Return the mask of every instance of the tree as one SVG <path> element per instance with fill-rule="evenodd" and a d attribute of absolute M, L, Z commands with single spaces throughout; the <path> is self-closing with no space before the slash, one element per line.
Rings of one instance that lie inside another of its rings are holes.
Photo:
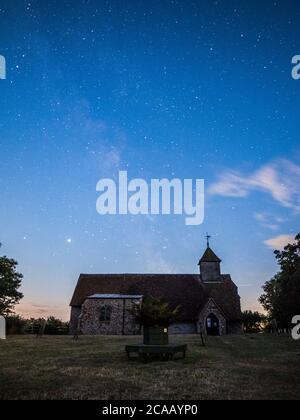
<path fill-rule="evenodd" d="M 45 332 L 44 330 L 45 335 L 68 335 L 69 331 L 69 324 L 68 322 L 64 322 L 52 316 L 47 319 L 47 323 L 45 327 Z"/>
<path fill-rule="evenodd" d="M 259 300 L 271 319 L 276 319 L 279 328 L 290 328 L 292 318 L 296 315 L 300 315 L 300 234 L 298 234 L 295 239 L 295 243 L 287 245 L 283 251 L 275 251 L 275 255 L 281 270 L 269 281 L 263 286 L 264 293 Z"/>
<path fill-rule="evenodd" d="M 267 322 L 266 321 L 266 317 L 258 312 L 247 311 L 243 311 L 243 319 L 244 329 L 246 333 L 257 333 L 261 331 L 262 329 L 263 323 Z"/>
<path fill-rule="evenodd" d="M 175 320 L 178 314 L 179 307 L 171 308 L 169 304 L 161 301 L 161 300 L 150 297 L 146 297 L 141 305 L 137 304 L 129 311 L 135 318 L 137 322 L 140 326 L 147 327 L 169 327 L 170 323 Z"/>
<path fill-rule="evenodd" d="M 0 315 L 5 316 L 11 314 L 16 304 L 23 298 L 23 294 L 18 291 L 21 286 L 23 275 L 17 272 L 16 269 L 18 264 L 15 260 L 7 258 L 8 257 L 4 256 L 0 258 Z"/>
<path fill-rule="evenodd" d="M 6 333 L 9 335 L 15 335 L 24 334 L 26 327 L 27 320 L 18 315 L 13 314 L 6 317 Z"/>
<path fill-rule="evenodd" d="M 34 318 L 29 319 L 25 319 L 17 315 L 9 315 L 6 319 L 7 330 L 7 334 L 16 334 L 53 335 L 69 335 L 69 323 L 58 319 L 52 316 L 47 319 L 41 318 L 34 319 Z"/>

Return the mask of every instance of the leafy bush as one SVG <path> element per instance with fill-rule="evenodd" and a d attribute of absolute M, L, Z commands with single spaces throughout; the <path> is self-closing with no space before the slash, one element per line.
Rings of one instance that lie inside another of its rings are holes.
<path fill-rule="evenodd" d="M 41 334 L 50 335 L 69 335 L 69 322 L 64 322 L 54 317 L 50 317 L 47 319 L 41 318 L 35 319 L 33 318 L 29 319 L 25 319 L 17 315 L 12 315 L 6 318 L 7 332 L 8 335 L 31 334 L 36 335 Z"/>
<path fill-rule="evenodd" d="M 147 327 L 169 327 L 170 323 L 176 319 L 179 311 L 179 307 L 173 308 L 167 303 L 165 303 L 161 300 L 150 297 L 146 297 L 143 301 L 142 305 L 136 303 L 133 307 L 129 312 L 135 317 L 136 321 L 140 326 Z"/>
<path fill-rule="evenodd" d="M 24 334 L 24 333 L 26 326 L 27 320 L 24 319 L 18 315 L 11 315 L 7 317 L 6 318 L 6 331 L 8 335 L 15 335 Z"/>
<path fill-rule="evenodd" d="M 244 331 L 247 333 L 257 333 L 261 332 L 264 328 L 267 318 L 263 315 L 258 312 L 246 311 L 244 311 L 243 314 Z"/>
<path fill-rule="evenodd" d="M 68 322 L 64 322 L 54 317 L 49 317 L 51 318 L 48 318 L 44 333 L 47 335 L 67 335 L 69 332 L 69 324 Z"/>

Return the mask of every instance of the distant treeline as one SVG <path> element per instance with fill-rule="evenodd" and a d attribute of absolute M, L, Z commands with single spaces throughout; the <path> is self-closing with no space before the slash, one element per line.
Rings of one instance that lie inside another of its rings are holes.
<path fill-rule="evenodd" d="M 41 318 L 33 319 L 35 318 L 25 319 L 18 315 L 11 315 L 6 318 L 6 331 L 8 335 L 32 334 L 35 335 L 69 335 L 69 323 L 58 319 L 54 317 L 45 318 Z"/>
<path fill-rule="evenodd" d="M 268 319 L 268 317 L 258 312 L 246 311 L 244 311 L 242 315 L 244 328 L 244 332 L 246 333 L 250 333 L 269 332 L 271 328 L 270 326 L 272 321 Z"/>

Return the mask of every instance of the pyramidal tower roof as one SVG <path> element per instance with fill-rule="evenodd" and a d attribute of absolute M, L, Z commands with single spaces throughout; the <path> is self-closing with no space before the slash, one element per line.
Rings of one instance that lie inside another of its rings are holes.
<path fill-rule="evenodd" d="M 208 246 L 205 252 L 199 262 L 199 264 L 205 262 L 214 262 L 221 263 L 221 259 L 214 253 L 214 251 L 209 247 Z"/>

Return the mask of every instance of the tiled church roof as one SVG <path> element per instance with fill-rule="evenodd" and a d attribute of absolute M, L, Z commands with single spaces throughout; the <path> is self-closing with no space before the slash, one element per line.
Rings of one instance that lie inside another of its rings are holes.
<path fill-rule="evenodd" d="M 240 320 L 241 318 L 239 298 L 236 287 L 229 275 L 222 275 L 221 282 L 215 283 L 202 283 L 200 275 L 135 275 L 131 274 L 117 275 L 88 275 L 82 274 L 79 279 L 71 302 L 71 306 L 81 306 L 87 297 L 96 294 L 115 294 L 151 296 L 156 298 L 160 298 L 174 306 L 180 306 L 180 321 L 194 321 L 207 301 L 209 297 L 213 297 L 216 302 L 221 308 L 226 315 L 228 320 Z"/>
<path fill-rule="evenodd" d="M 201 259 L 200 258 L 199 265 L 203 262 L 214 262 L 221 263 L 222 260 L 218 257 L 217 256 L 214 252 L 210 247 L 208 247 L 205 252 Z"/>

